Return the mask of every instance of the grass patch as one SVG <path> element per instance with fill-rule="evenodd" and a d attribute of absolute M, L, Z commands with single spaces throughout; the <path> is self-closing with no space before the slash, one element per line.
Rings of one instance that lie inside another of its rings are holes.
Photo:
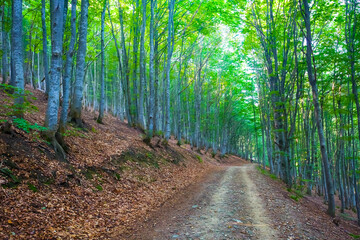
<path fill-rule="evenodd" d="M 63 135 L 65 137 L 74 137 L 89 138 L 83 133 L 83 129 L 81 128 L 74 128 L 66 130 L 65 134 L 64 132 Z"/>
<path fill-rule="evenodd" d="M 289 188 L 287 188 L 287 191 L 294 194 L 290 195 L 291 196 L 289 197 L 297 202 L 303 198 L 304 196 L 303 189 L 304 191 L 304 186 L 297 186 L 297 187 L 293 189 Z"/>
<path fill-rule="evenodd" d="M 261 174 L 262 173 L 264 175 L 268 176 L 273 179 L 275 180 L 279 180 L 276 175 L 272 174 L 268 171 L 264 169 L 259 166 L 257 168 Z"/>

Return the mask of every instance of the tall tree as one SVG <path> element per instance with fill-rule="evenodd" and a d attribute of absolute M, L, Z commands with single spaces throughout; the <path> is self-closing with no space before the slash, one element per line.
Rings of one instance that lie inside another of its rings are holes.
<path fill-rule="evenodd" d="M 22 0 L 12 0 L 12 20 L 11 43 L 11 83 L 16 89 L 16 94 L 17 96 L 15 100 L 16 109 L 18 115 L 21 116 L 22 114 L 22 105 L 24 101 L 23 95 L 24 87 L 24 71 L 23 66 L 24 62 L 23 55 L 23 46 L 22 33 L 23 23 L 22 4 Z"/>
<path fill-rule="evenodd" d="M 166 105 L 165 120 L 165 138 L 167 142 L 170 138 L 171 130 L 171 125 L 170 127 L 171 122 L 170 109 L 170 75 L 171 61 L 173 53 L 174 45 L 174 16 L 175 0 L 169 0 L 168 5 L 169 14 L 168 19 L 168 26 L 167 47 L 167 58 L 166 73 L 165 92 L 166 102 L 165 107 Z"/>
<path fill-rule="evenodd" d="M 152 138 L 153 136 L 154 124 L 154 117 L 155 97 L 155 88 L 154 84 L 155 72 L 154 66 L 155 62 L 154 45 L 154 26 L 155 16 L 154 11 L 156 4 L 156 0 L 151 0 L 151 9 L 150 30 L 150 48 L 149 69 L 149 82 L 150 94 L 149 99 L 148 120 L 148 138 Z"/>
<path fill-rule="evenodd" d="M 104 0 L 104 5 L 101 17 L 101 71 L 100 75 L 101 79 L 100 78 L 101 84 L 101 93 L 99 111 L 99 115 L 97 121 L 98 123 L 102 123 L 103 121 L 104 114 L 105 98 L 105 55 L 104 50 L 105 52 L 104 39 L 104 34 L 105 16 L 107 4 L 107 2 L 108 1 Z"/>
<path fill-rule="evenodd" d="M 146 71 L 145 64 L 146 60 L 145 51 L 145 39 L 146 19 L 146 8 L 147 2 L 146 0 L 142 0 L 142 21 L 141 28 L 140 33 L 141 31 L 140 46 L 140 82 L 138 112 L 138 124 L 140 128 L 145 129 L 144 104 L 144 96 L 146 84 Z"/>
<path fill-rule="evenodd" d="M 41 0 L 42 6 L 41 11 L 42 29 L 42 33 L 43 51 L 43 64 L 45 80 L 45 89 L 47 96 L 49 92 L 49 72 L 48 61 L 48 57 L 47 50 L 48 52 L 47 41 L 47 36 L 46 17 L 46 7 L 45 0 Z"/>
<path fill-rule="evenodd" d="M 76 33 L 76 10 L 77 0 L 72 0 L 71 3 L 71 12 L 70 27 L 71 35 L 69 47 L 66 57 L 66 59 L 63 80 L 63 100 L 61 113 L 60 120 L 59 132 L 64 133 L 65 131 L 67 122 L 69 105 L 70 95 L 70 89 L 72 73 L 72 66 L 74 53 L 75 49 Z"/>
<path fill-rule="evenodd" d="M 308 0 L 302 0 L 302 5 L 300 1 L 300 3 L 302 10 L 302 14 L 306 30 L 306 54 L 307 70 L 310 86 L 311 84 L 313 100 L 315 117 L 318 131 L 318 135 L 320 144 L 320 148 L 322 160 L 325 176 L 327 189 L 328 203 L 328 208 L 327 212 L 330 216 L 335 217 L 335 204 L 333 183 L 330 168 L 324 133 L 324 129 L 319 101 L 317 83 L 316 75 L 314 75 L 313 68 L 314 63 L 312 59 L 313 50 L 312 41 L 312 37 L 310 15 L 310 9 L 309 5 Z"/>
<path fill-rule="evenodd" d="M 2 46 L 3 50 L 2 57 L 2 83 L 5 84 L 7 80 L 9 74 L 8 65 L 8 37 L 7 22 L 7 18 L 6 14 L 8 10 L 7 6 L 4 2 L 4 4 L 2 8 Z"/>
<path fill-rule="evenodd" d="M 55 134 L 58 128 L 59 95 L 60 91 L 60 84 L 62 69 L 62 60 L 63 38 L 63 27 L 64 21 L 63 16 L 64 12 L 64 0 L 51 0 L 50 4 L 51 18 L 51 47 L 52 51 L 51 60 L 51 72 L 50 74 L 48 102 L 46 116 L 45 121 L 45 125 L 48 129 L 47 132 L 47 136 L 51 142 L 57 152 L 58 151 L 65 157 L 64 151 L 55 138 Z"/>
<path fill-rule="evenodd" d="M 81 0 L 81 15 L 79 23 L 79 27 L 78 34 L 79 32 L 78 48 L 76 62 L 76 70 L 74 86 L 73 85 L 74 91 L 73 96 L 71 104 L 70 115 L 71 119 L 80 127 L 84 126 L 83 125 L 81 117 L 82 110 L 83 90 L 85 72 L 85 68 L 86 64 L 85 61 L 87 46 L 88 21 L 88 14 L 89 0 Z"/>

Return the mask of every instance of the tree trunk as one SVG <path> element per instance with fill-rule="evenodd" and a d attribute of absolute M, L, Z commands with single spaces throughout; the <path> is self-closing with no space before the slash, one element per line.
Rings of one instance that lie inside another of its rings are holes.
<path fill-rule="evenodd" d="M 76 10 L 77 0 L 72 0 L 71 5 L 72 5 L 71 10 L 71 36 L 69 48 L 67 54 L 63 79 L 63 100 L 60 121 L 59 133 L 64 133 L 66 128 L 68 114 L 70 93 L 70 88 L 72 73 L 72 67 L 76 37 Z"/>
<path fill-rule="evenodd" d="M 146 19 L 146 8 L 147 2 L 146 0 L 142 0 L 142 21 L 141 30 L 140 51 L 140 82 L 139 95 L 138 116 L 138 124 L 140 128 L 145 129 L 144 108 L 144 95 L 146 84 L 146 72 L 145 63 L 146 59 L 145 52 L 145 39 Z"/>
<path fill-rule="evenodd" d="M 8 33 L 6 27 L 6 11 L 8 11 L 8 9 L 6 5 L 3 5 L 2 10 L 2 49 L 3 53 L 2 58 L 2 82 L 4 85 L 7 81 L 8 75 L 9 75 L 8 64 Z"/>
<path fill-rule="evenodd" d="M 82 108 L 83 92 L 83 88 L 85 73 L 85 61 L 87 45 L 87 36 L 88 18 L 88 14 L 89 0 L 81 0 L 81 15 L 79 25 L 79 36 L 78 49 L 76 61 L 76 70 L 74 86 L 74 93 L 73 98 L 71 103 L 71 107 L 70 114 L 71 120 L 75 122 L 78 127 L 84 127 L 81 118 Z"/>
<path fill-rule="evenodd" d="M 327 212 L 330 216 L 335 217 L 335 202 L 333 188 L 333 184 L 328 157 L 326 145 L 326 140 L 325 140 L 320 106 L 318 98 L 318 90 L 316 80 L 316 76 L 313 72 L 312 51 L 312 38 L 310 16 L 310 10 L 308 0 L 303 0 L 304 10 L 303 16 L 305 24 L 306 30 L 306 38 L 307 44 L 306 55 L 307 69 L 309 81 L 312 89 L 313 100 L 315 116 L 316 121 L 317 125 L 320 144 L 320 147 L 325 176 L 325 179 L 327 188 L 328 202 L 328 208 Z"/>
<path fill-rule="evenodd" d="M 125 39 L 124 25 L 123 16 L 123 10 L 119 2 L 119 16 L 120 24 L 121 36 L 122 54 L 123 66 L 122 71 L 123 69 L 122 75 L 123 81 L 124 93 L 126 104 L 126 111 L 128 123 L 131 127 L 133 125 L 133 121 L 131 109 L 132 107 L 131 95 L 130 88 L 129 76 L 130 78 L 129 59 L 127 53 Z"/>
<path fill-rule="evenodd" d="M 151 9 L 150 30 L 150 49 L 149 70 L 149 86 L 150 90 L 149 99 L 148 120 L 149 124 L 148 128 L 148 132 L 147 136 L 148 138 L 152 138 L 153 136 L 154 124 L 153 118 L 154 120 L 154 111 L 155 97 L 154 80 L 155 76 L 154 67 L 154 63 L 155 58 L 154 51 L 154 11 L 156 3 L 156 0 L 151 0 Z"/>
<path fill-rule="evenodd" d="M 168 56 L 167 56 L 166 77 L 166 84 L 165 89 L 166 99 L 165 130 L 165 137 L 166 141 L 169 141 L 171 132 L 170 125 L 170 76 L 171 60 L 173 52 L 173 48 L 174 48 L 172 40 L 174 36 L 174 14 L 175 0 L 169 0 L 169 6 L 168 4 L 169 11 L 168 26 L 167 51 Z"/>
<path fill-rule="evenodd" d="M 42 0 L 42 8 L 41 12 L 42 16 L 41 15 L 42 23 L 42 28 L 43 40 L 42 38 L 43 46 L 43 64 L 45 79 L 45 92 L 47 96 L 49 92 L 49 70 L 48 63 L 47 44 L 47 39 L 46 16 L 45 11 L 46 7 L 45 4 L 45 0 Z"/>
<path fill-rule="evenodd" d="M 63 36 L 62 31 L 64 22 L 63 15 L 64 4 L 64 0 L 51 0 L 51 32 L 52 51 L 51 64 L 51 72 L 49 84 L 47 112 L 46 111 L 45 125 L 48 129 L 47 132 L 47 136 L 51 142 L 56 151 L 62 154 L 62 156 L 65 160 L 65 154 L 62 148 L 59 144 L 55 138 L 55 134 L 57 130 L 58 124 L 59 95 L 60 89 L 60 83 L 62 67 L 62 58 L 63 40 Z"/>
<path fill-rule="evenodd" d="M 11 43 L 11 65 L 12 63 L 11 74 L 12 79 L 11 81 L 13 85 L 16 89 L 15 92 L 16 96 L 15 100 L 16 116 L 23 116 L 23 104 L 24 100 L 23 96 L 24 86 L 24 71 L 23 66 L 24 62 L 23 55 L 23 50 L 22 29 L 23 25 L 22 4 L 22 0 L 12 0 L 12 20 Z"/>
<path fill-rule="evenodd" d="M 105 55 L 104 50 L 105 52 L 104 41 L 104 30 L 105 14 L 107 5 L 107 1 L 105 0 L 104 0 L 104 4 L 102 13 L 101 18 L 101 75 L 100 73 L 101 80 L 100 78 L 101 84 L 101 94 L 99 111 L 99 115 L 97 121 L 99 123 L 103 123 L 104 112 L 105 98 Z"/>

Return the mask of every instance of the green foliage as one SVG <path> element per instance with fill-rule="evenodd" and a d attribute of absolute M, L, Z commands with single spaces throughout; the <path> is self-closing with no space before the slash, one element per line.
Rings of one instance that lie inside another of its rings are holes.
<path fill-rule="evenodd" d="M 356 235 L 356 234 L 349 233 L 349 237 L 350 236 L 354 239 L 360 239 L 360 235 Z"/>
<path fill-rule="evenodd" d="M 38 192 L 38 189 L 36 188 L 37 187 L 30 183 L 27 183 L 29 190 L 33 191 L 34 192 Z"/>
<path fill-rule="evenodd" d="M 197 160 L 198 158 L 199 163 L 203 163 L 203 159 L 198 155 L 196 155 Z"/>
<path fill-rule="evenodd" d="M 16 118 L 12 120 L 14 121 L 13 122 L 14 126 L 26 132 L 26 133 L 30 133 L 30 131 L 36 131 L 40 132 L 48 130 L 46 129 L 48 128 L 38 125 L 37 123 L 33 124 L 30 123 L 26 120 L 22 118 Z"/>
<path fill-rule="evenodd" d="M 0 84 L 0 87 L 6 95 L 7 97 L 8 98 L 4 99 L 3 98 L 4 104 L 0 105 L 1 112 L 3 112 L 2 116 L 17 116 L 22 115 L 25 113 L 29 113 L 38 111 L 37 107 L 31 103 L 31 100 L 35 100 L 37 99 L 31 95 L 33 94 L 29 91 L 14 87 L 10 85 L 6 84 Z M 14 100 L 20 98 L 24 99 L 22 104 L 18 104 L 14 103 Z"/>
<path fill-rule="evenodd" d="M 262 173 L 264 175 L 268 176 L 273 179 L 275 180 L 279 180 L 276 175 L 272 174 L 268 171 L 264 169 L 259 166 L 257 168 L 261 174 Z"/>
<path fill-rule="evenodd" d="M 99 191 L 103 191 L 103 187 L 100 185 L 96 185 L 95 188 Z"/>
<path fill-rule="evenodd" d="M 300 185 L 293 188 L 287 188 L 287 191 L 294 194 L 290 195 L 290 198 L 296 201 L 297 202 L 303 198 L 304 197 L 304 193 L 303 192 L 305 188 L 305 186 L 301 185 Z"/>
<path fill-rule="evenodd" d="M 88 138 L 88 136 L 87 136 L 83 133 L 83 129 L 79 128 L 71 128 L 67 129 L 63 135 L 65 137 L 75 137 Z"/>

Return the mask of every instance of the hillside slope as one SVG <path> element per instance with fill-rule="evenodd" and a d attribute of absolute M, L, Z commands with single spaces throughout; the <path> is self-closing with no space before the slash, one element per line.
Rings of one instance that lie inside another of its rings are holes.
<path fill-rule="evenodd" d="M 178 147 L 175 140 L 170 141 L 168 146 L 162 146 L 159 138 L 154 138 L 150 147 L 143 142 L 141 132 L 129 127 L 114 117 L 106 116 L 103 125 L 96 123 L 96 113 L 84 110 L 84 119 L 87 131 L 69 127 L 65 139 L 69 148 L 67 162 L 56 161 L 56 153 L 39 136 L 37 131 L 26 132 L 25 126 L 12 127 L 11 133 L 0 132 L 0 182 L 3 186 L 0 190 L 0 238 L 29 239 L 85 238 L 96 239 L 106 239 L 130 230 L 134 223 L 142 219 L 151 211 L 159 207 L 171 196 L 177 193 L 211 168 L 217 161 L 206 156 L 195 153 L 186 145 Z M 40 111 L 33 113 L 27 113 L 24 118 L 31 124 L 43 125 L 46 106 L 46 99 L 42 92 L 31 90 L 36 99 L 31 101 Z M 3 92 L 0 98 L 4 105 L 7 98 Z"/>

